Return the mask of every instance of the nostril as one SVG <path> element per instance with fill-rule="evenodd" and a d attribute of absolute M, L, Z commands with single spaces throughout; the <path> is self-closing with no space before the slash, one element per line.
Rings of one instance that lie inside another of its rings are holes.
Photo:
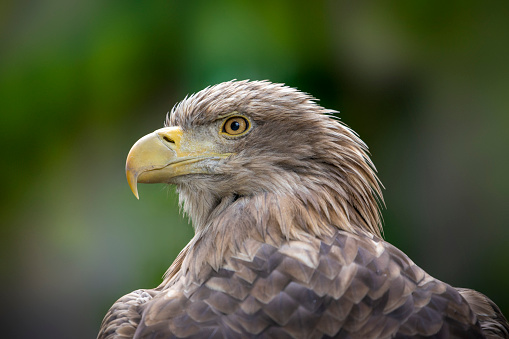
<path fill-rule="evenodd" d="M 173 143 L 174 145 L 175 141 L 169 137 L 165 135 L 164 137 L 163 135 L 163 139 L 168 142 L 171 143 Z"/>

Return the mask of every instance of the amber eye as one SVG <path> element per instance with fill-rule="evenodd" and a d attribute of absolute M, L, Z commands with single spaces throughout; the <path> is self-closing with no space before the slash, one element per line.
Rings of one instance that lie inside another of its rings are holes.
<path fill-rule="evenodd" d="M 228 119 L 224 122 L 222 129 L 222 133 L 224 133 L 231 136 L 237 136 L 242 134 L 248 130 L 249 128 L 249 123 L 247 119 L 243 117 L 236 116 Z"/>

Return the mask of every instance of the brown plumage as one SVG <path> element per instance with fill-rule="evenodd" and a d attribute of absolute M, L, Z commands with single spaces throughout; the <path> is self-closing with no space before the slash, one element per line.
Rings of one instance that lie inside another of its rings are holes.
<path fill-rule="evenodd" d="M 135 291 L 119 299 L 105 316 L 98 338 L 229 338 L 248 337 L 271 338 L 382 338 L 427 337 L 450 338 L 507 338 L 509 326 L 497 306 L 482 294 L 471 290 L 456 289 L 428 275 L 399 250 L 381 239 L 381 223 L 378 205 L 382 200 L 380 185 L 364 144 L 355 133 L 332 116 L 333 111 L 322 108 L 308 95 L 291 88 L 265 81 L 230 81 L 207 88 L 183 100 L 168 115 L 165 127 L 141 139 L 131 150 L 126 167 L 129 183 L 137 196 L 136 182 L 163 182 L 176 185 L 183 209 L 191 218 L 196 234 L 170 267 L 163 282 L 156 289 Z"/>

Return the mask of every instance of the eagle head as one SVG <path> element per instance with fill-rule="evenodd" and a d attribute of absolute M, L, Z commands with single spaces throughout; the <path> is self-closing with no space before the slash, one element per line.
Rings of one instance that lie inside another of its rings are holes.
<path fill-rule="evenodd" d="M 285 218 L 293 218 L 288 224 L 300 225 L 300 231 L 320 234 L 338 227 L 350 231 L 363 230 L 380 236 L 380 218 L 377 200 L 382 197 L 379 183 L 365 145 L 354 132 L 335 118 L 334 111 L 323 108 L 310 95 L 286 86 L 266 81 L 230 81 L 209 87 L 186 98 L 175 106 L 167 116 L 165 127 L 143 137 L 132 148 L 127 158 L 126 173 L 132 191 L 138 198 L 137 183 L 166 183 L 176 185 L 184 211 L 190 216 L 196 231 L 202 230 L 223 211 L 233 206 L 241 208 L 248 202 L 282 206 L 286 206 L 292 211 L 276 218 L 283 224 Z M 287 238 L 299 232 L 281 226 L 283 235 Z"/>

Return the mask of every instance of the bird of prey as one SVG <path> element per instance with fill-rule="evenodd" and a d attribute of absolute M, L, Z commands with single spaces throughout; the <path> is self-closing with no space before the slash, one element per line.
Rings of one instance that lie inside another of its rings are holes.
<path fill-rule="evenodd" d="M 176 186 L 183 211 L 189 215 L 196 234 L 169 268 L 162 283 L 154 289 L 137 290 L 122 297 L 113 305 L 104 318 L 98 338 L 468 338 L 509 338 L 509 325 L 498 307 L 484 295 L 472 290 L 455 288 L 427 274 L 401 251 L 383 240 L 379 205 L 383 202 L 380 184 L 365 145 L 353 131 L 334 117 L 334 111 L 323 108 L 309 95 L 287 86 L 266 81 L 230 81 L 209 87 L 184 99 L 167 116 L 165 126 L 137 141 L 130 151 L 126 163 L 127 181 L 138 198 L 137 183 L 166 183 Z"/>

